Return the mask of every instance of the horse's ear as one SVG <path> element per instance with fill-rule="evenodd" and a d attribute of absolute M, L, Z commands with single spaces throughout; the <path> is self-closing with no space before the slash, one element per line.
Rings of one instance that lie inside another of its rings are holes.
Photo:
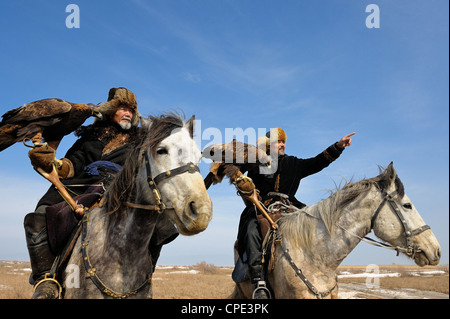
<path fill-rule="evenodd" d="M 149 129 L 151 125 L 152 121 L 149 119 L 147 119 L 141 116 L 140 118 L 141 122 L 141 126 L 146 129 Z"/>
<path fill-rule="evenodd" d="M 194 127 L 195 115 L 191 115 L 193 116 L 187 121 L 186 126 L 189 132 L 191 137 L 193 138 L 194 136 Z"/>
<path fill-rule="evenodd" d="M 391 185 L 395 180 L 397 175 L 395 168 L 394 170 L 393 162 L 391 162 L 388 166 L 383 173 L 385 177 L 385 179 L 387 183 L 387 185 Z"/>

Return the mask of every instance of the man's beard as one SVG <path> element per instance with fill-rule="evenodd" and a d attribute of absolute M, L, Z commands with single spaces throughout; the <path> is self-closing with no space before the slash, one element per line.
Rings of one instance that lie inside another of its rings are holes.
<path fill-rule="evenodd" d="M 131 122 L 127 121 L 120 121 L 119 123 L 120 127 L 124 130 L 129 130 L 131 127 Z"/>

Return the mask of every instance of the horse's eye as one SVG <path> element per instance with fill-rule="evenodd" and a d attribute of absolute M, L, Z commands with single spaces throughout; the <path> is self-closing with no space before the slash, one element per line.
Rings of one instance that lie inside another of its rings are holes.
<path fill-rule="evenodd" d="M 406 203 L 402 205 L 404 206 L 403 207 L 407 209 L 412 209 L 412 205 L 410 203 Z"/>
<path fill-rule="evenodd" d="M 161 155 L 168 154 L 168 150 L 165 148 L 162 148 L 158 149 L 156 153 L 159 155 Z"/>

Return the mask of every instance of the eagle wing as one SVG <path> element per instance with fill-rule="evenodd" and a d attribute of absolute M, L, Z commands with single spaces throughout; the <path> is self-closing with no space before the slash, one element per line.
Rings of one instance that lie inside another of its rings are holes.
<path fill-rule="evenodd" d="M 36 121 L 43 118 L 53 118 L 56 116 L 66 113 L 70 111 L 72 107 L 70 103 L 61 99 L 51 98 L 35 101 L 14 109 L 7 112 L 2 116 L 2 124 L 26 124 L 32 121 Z"/>
<path fill-rule="evenodd" d="M 0 152 L 15 143 L 27 139 L 31 139 L 40 133 L 46 141 L 55 141 L 56 147 L 62 138 L 76 129 L 83 124 L 86 119 L 94 113 L 94 108 L 85 104 L 81 104 L 71 103 L 61 99 L 52 98 L 32 102 L 9 111 L 4 114 L 0 123 Z"/>
<path fill-rule="evenodd" d="M 257 165 L 269 163 L 271 158 L 262 150 L 250 144 L 239 142 L 234 139 L 232 142 L 224 144 L 215 144 L 208 147 L 203 150 L 202 155 L 204 157 L 213 160 L 213 162 L 221 162 L 229 164 L 242 165 L 253 164 Z"/>
<path fill-rule="evenodd" d="M 270 162 L 270 157 L 262 150 L 250 144 L 239 142 L 234 139 L 232 142 L 224 144 L 215 144 L 203 149 L 202 156 L 214 160 L 210 168 L 210 172 L 206 177 L 204 181 L 207 188 L 212 184 L 216 184 L 221 182 L 225 176 L 229 177 L 232 182 L 236 177 L 249 170 L 260 165 L 268 165 Z"/>

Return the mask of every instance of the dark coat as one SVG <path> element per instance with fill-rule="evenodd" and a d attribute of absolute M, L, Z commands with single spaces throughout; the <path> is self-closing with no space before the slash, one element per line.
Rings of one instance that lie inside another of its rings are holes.
<path fill-rule="evenodd" d="M 122 130 L 119 126 L 111 123 L 99 122 L 83 128 L 76 133 L 80 137 L 66 153 L 65 158 L 69 159 L 72 163 L 74 168 L 74 177 L 69 179 L 61 180 L 64 185 L 68 185 L 68 189 L 73 196 L 81 194 L 91 185 L 103 180 L 108 177 L 108 173 L 97 175 L 91 175 L 85 172 L 85 167 L 90 164 L 97 161 L 108 161 L 123 166 L 126 158 L 133 144 L 130 142 L 137 133 L 137 128 L 132 128 L 126 131 Z M 62 198 L 54 186 L 51 186 L 38 203 L 37 207 L 44 205 L 52 205 L 61 202 Z M 126 141 L 116 143 L 113 150 L 107 153 L 104 153 L 105 148 L 110 146 L 119 134 L 125 137 Z M 77 186 L 71 187 L 69 185 L 87 185 L 85 186 Z"/>
<path fill-rule="evenodd" d="M 298 158 L 294 156 L 282 155 L 278 157 L 278 167 L 276 173 L 269 175 L 264 175 L 259 173 L 259 167 L 249 171 L 248 175 L 253 181 L 260 194 L 263 203 L 268 204 L 277 200 L 277 198 L 271 198 L 267 193 L 274 192 L 282 193 L 288 195 L 291 203 L 298 208 L 302 208 L 306 205 L 296 199 L 295 195 L 299 187 L 301 179 L 318 172 L 330 165 L 335 160 L 339 157 L 343 150 L 338 147 L 335 143 L 316 156 L 311 158 L 305 159 Z M 240 220 L 238 234 L 238 241 L 239 245 L 238 250 L 242 258 L 245 242 L 242 240 L 247 230 L 247 225 L 250 220 L 256 219 L 256 212 L 252 204 L 245 208 L 241 215 Z M 279 174 L 279 182 L 276 181 Z"/>
<path fill-rule="evenodd" d="M 330 163 L 337 159 L 343 151 L 334 144 L 313 158 L 303 159 L 287 155 L 282 155 L 278 157 L 278 167 L 275 174 L 269 175 L 260 174 L 258 168 L 249 171 L 248 175 L 253 181 L 256 187 L 259 191 L 263 202 L 266 202 L 269 198 L 267 194 L 270 192 L 276 192 L 288 195 L 291 203 L 298 208 L 304 207 L 305 205 L 296 199 L 295 195 L 299 187 L 301 179 L 318 172 L 330 165 Z M 279 180 L 278 185 L 276 188 L 277 176 L 279 175 Z"/>

